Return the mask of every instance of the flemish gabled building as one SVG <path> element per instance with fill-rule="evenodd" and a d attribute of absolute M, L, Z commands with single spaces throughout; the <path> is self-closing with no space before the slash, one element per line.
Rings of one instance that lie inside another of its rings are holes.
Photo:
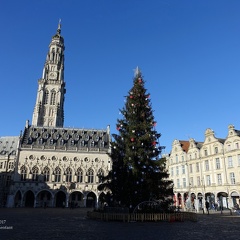
<path fill-rule="evenodd" d="M 210 202 L 212 209 L 214 204 L 218 204 L 218 207 L 228 208 L 233 207 L 236 203 L 239 204 L 240 184 L 240 131 L 235 129 L 233 125 L 229 125 L 228 130 L 228 135 L 226 139 L 216 138 L 214 132 L 210 129 L 205 130 L 205 138 L 204 142 L 197 142 L 193 139 L 186 141 L 175 140 L 173 141 L 171 153 L 168 158 L 168 166 L 170 177 L 174 183 L 175 202 L 176 206 L 189 209 L 194 208 L 198 210 L 205 206 L 205 201 Z"/>
<path fill-rule="evenodd" d="M 111 160 L 108 155 L 110 148 L 110 130 L 109 125 L 105 130 L 93 129 L 87 129 L 67 128 L 63 127 L 64 123 L 64 96 L 66 92 L 65 88 L 64 71 L 64 40 L 61 34 L 61 26 L 59 25 L 56 34 L 52 37 L 43 70 L 42 78 L 38 80 L 38 88 L 36 102 L 33 113 L 32 124 L 27 121 L 24 131 L 21 137 L 18 156 L 13 181 L 8 198 L 7 207 L 41 207 L 45 206 L 52 207 L 60 207 L 73 205 L 83 207 L 97 207 L 100 205 L 99 200 L 100 193 L 97 189 L 101 175 L 106 175 L 111 168 Z"/>
<path fill-rule="evenodd" d="M 6 205 L 7 201 L 7 197 L 9 193 L 10 187 L 11 186 L 14 174 L 14 170 L 16 165 L 16 161 L 18 156 L 18 150 L 19 142 L 20 138 L 18 137 L 7 136 L 5 137 L 0 137 L 0 207 L 2 207 Z"/>

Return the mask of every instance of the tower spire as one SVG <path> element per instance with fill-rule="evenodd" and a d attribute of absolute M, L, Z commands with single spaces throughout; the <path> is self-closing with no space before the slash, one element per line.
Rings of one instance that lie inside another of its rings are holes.
<path fill-rule="evenodd" d="M 61 34 L 61 19 L 59 19 L 57 33 L 60 34 Z"/>

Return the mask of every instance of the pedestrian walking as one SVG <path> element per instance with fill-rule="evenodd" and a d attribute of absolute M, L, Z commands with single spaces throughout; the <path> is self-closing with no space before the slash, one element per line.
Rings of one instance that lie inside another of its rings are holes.
<path fill-rule="evenodd" d="M 207 200 L 205 204 L 208 214 L 209 216 L 209 202 Z"/>

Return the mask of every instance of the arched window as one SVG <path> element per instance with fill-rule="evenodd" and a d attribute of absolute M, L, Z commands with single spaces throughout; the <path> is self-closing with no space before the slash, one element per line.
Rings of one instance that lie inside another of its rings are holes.
<path fill-rule="evenodd" d="M 21 181 L 26 181 L 27 174 L 27 170 L 26 166 L 22 166 L 20 170 L 21 172 L 20 171 L 21 177 Z"/>
<path fill-rule="evenodd" d="M 49 93 L 47 89 L 44 94 L 44 104 L 48 104 Z"/>
<path fill-rule="evenodd" d="M 76 173 L 77 177 L 77 181 L 78 183 L 82 183 L 83 181 L 83 172 L 81 168 L 78 168 Z"/>
<path fill-rule="evenodd" d="M 72 172 L 71 168 L 68 167 L 65 172 L 66 174 L 66 182 L 71 182 L 72 180 Z"/>
<path fill-rule="evenodd" d="M 47 182 L 49 181 L 50 177 L 50 169 L 47 167 L 46 166 L 43 170 L 44 181 Z"/>
<path fill-rule="evenodd" d="M 98 182 L 101 183 L 103 181 L 102 178 L 104 176 L 104 172 L 103 169 L 99 169 L 97 176 L 98 176 Z"/>
<path fill-rule="evenodd" d="M 54 89 L 52 92 L 51 90 L 51 96 L 50 105 L 55 105 L 56 103 L 56 93 Z"/>
<path fill-rule="evenodd" d="M 34 166 L 32 169 L 32 180 L 34 181 L 38 181 L 38 177 L 39 171 L 38 167 Z"/>
<path fill-rule="evenodd" d="M 55 172 L 55 182 L 60 182 L 61 180 L 61 169 L 58 167 L 56 167 Z"/>
<path fill-rule="evenodd" d="M 93 183 L 94 181 L 94 173 L 93 169 L 90 168 L 87 173 L 88 179 L 88 183 Z"/>

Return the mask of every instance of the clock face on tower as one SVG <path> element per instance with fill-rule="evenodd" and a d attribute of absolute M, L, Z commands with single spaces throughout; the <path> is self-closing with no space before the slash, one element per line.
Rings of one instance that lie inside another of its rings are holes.
<path fill-rule="evenodd" d="M 50 72 L 49 75 L 49 79 L 56 79 L 57 75 L 57 73 L 55 72 Z"/>

